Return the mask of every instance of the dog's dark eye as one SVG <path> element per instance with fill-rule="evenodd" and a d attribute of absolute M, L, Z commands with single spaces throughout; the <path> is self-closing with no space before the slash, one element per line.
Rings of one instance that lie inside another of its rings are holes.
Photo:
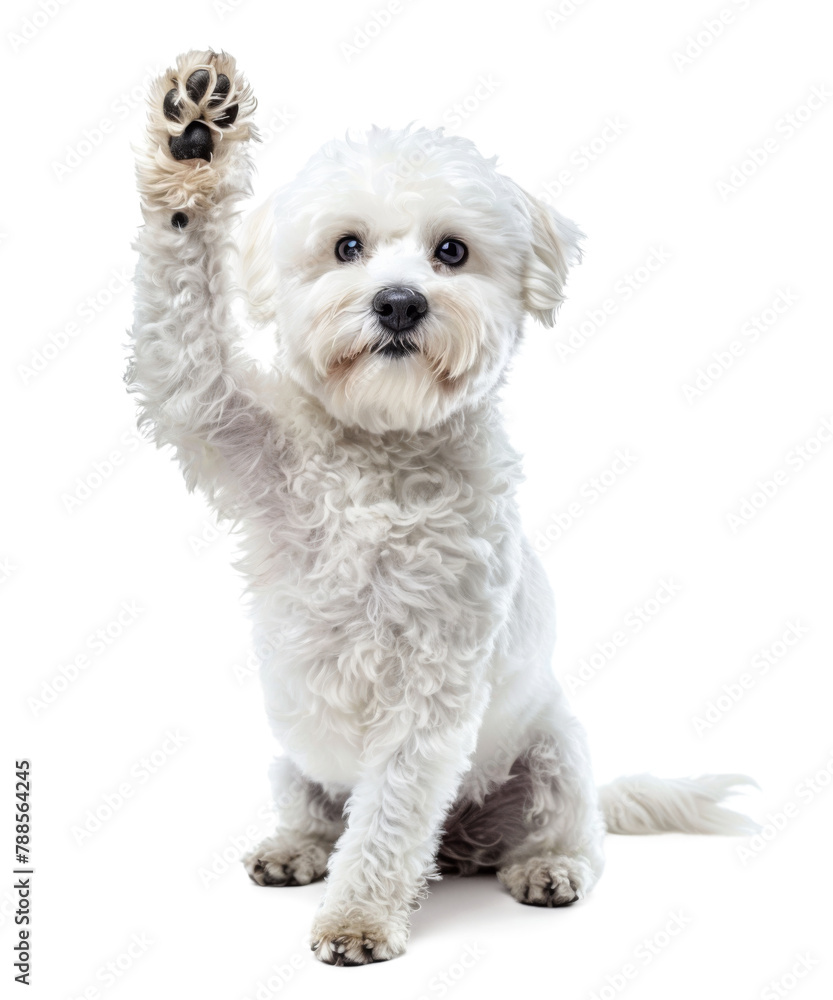
<path fill-rule="evenodd" d="M 454 266 L 458 266 L 465 262 L 468 255 L 468 250 L 466 246 L 462 241 L 455 239 L 448 239 L 439 244 L 435 252 L 436 258 L 447 265 Z"/>
<path fill-rule="evenodd" d="M 361 255 L 363 248 L 361 241 L 355 236 L 350 235 L 342 238 L 337 242 L 335 249 L 335 253 L 338 259 L 344 261 L 350 261 L 358 259 Z"/>

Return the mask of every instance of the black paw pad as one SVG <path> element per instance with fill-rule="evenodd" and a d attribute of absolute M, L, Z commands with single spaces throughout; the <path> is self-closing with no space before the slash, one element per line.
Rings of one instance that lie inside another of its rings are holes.
<path fill-rule="evenodd" d="M 210 82 L 210 73 L 206 70 L 196 70 L 196 71 L 189 76 L 186 82 L 186 91 L 190 99 L 196 103 L 199 103 L 206 93 Z"/>
<path fill-rule="evenodd" d="M 221 73 L 217 77 L 216 84 L 211 98 L 208 103 L 208 107 L 215 107 L 220 105 L 230 92 L 230 80 L 226 75 Z"/>
<path fill-rule="evenodd" d="M 210 129 L 203 121 L 195 121 L 188 125 L 180 136 L 170 136 L 169 145 L 171 153 L 176 160 L 200 158 L 210 162 L 213 146 Z"/>
<path fill-rule="evenodd" d="M 229 78 L 224 74 L 218 74 L 216 84 L 211 97 L 208 103 L 208 107 L 212 108 L 220 106 L 227 97 L 230 91 L 231 85 Z M 235 104 L 226 108 L 219 116 L 214 119 L 214 123 L 223 128 L 229 128 L 235 121 L 239 111 L 239 106 Z"/>
<path fill-rule="evenodd" d="M 166 95 L 163 104 L 163 111 L 166 118 L 172 121 L 179 122 L 182 120 L 178 103 L 178 92 L 176 88 L 172 88 Z"/>
<path fill-rule="evenodd" d="M 226 108 L 218 117 L 213 120 L 215 124 L 223 128 L 228 128 L 233 124 L 237 117 L 239 110 L 239 105 L 235 104 Z"/>
<path fill-rule="evenodd" d="M 181 230 L 187 226 L 188 222 L 188 218 L 186 214 L 182 212 L 175 212 L 171 219 L 171 224 L 173 228 Z"/>

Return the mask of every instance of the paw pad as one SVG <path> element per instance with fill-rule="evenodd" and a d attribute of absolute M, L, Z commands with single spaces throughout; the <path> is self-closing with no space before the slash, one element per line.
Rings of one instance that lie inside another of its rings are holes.
<path fill-rule="evenodd" d="M 177 160 L 194 159 L 211 160 L 213 145 L 212 131 L 206 120 L 221 128 L 229 128 L 236 120 L 239 110 L 239 104 L 227 104 L 231 89 L 231 82 L 228 76 L 222 73 L 217 74 L 214 87 L 209 98 L 205 101 L 211 81 L 211 73 L 206 69 L 197 69 L 185 80 L 185 93 L 190 101 L 197 105 L 200 112 L 199 118 L 192 120 L 180 135 L 169 136 L 169 145 L 172 156 Z M 182 96 L 178 87 L 173 87 L 166 94 L 163 103 L 163 113 L 168 120 L 179 123 L 185 122 L 187 109 L 182 100 Z"/>
<path fill-rule="evenodd" d="M 180 136 L 171 136 L 169 140 L 169 147 L 174 158 L 180 160 L 198 158 L 210 161 L 213 148 L 213 142 L 210 128 L 202 121 L 194 121 L 189 124 Z"/>
<path fill-rule="evenodd" d="M 186 91 L 191 100 L 198 104 L 204 96 L 210 83 L 210 73 L 206 70 L 198 70 L 189 76 L 186 82 Z"/>

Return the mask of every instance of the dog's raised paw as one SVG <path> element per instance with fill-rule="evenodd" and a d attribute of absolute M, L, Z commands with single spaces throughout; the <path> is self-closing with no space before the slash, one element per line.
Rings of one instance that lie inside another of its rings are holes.
<path fill-rule="evenodd" d="M 256 102 L 251 86 L 237 69 L 235 59 L 226 53 L 207 50 L 186 52 L 177 57 L 176 65 L 157 77 L 150 88 L 148 125 L 145 143 L 138 149 L 137 166 L 138 187 L 147 208 L 166 210 L 173 230 L 199 230 L 205 210 L 224 201 L 235 201 L 246 193 L 246 181 L 252 169 L 246 152 L 249 141 L 259 138 L 253 120 Z"/>
<path fill-rule="evenodd" d="M 567 856 L 542 856 L 503 868 L 498 871 L 499 879 L 517 901 L 527 905 L 546 907 L 558 907 L 571 905 L 583 896 L 588 872 L 586 862 Z"/>
<path fill-rule="evenodd" d="M 151 95 L 151 134 L 161 145 L 165 143 L 174 161 L 203 161 L 211 163 L 223 146 L 235 145 L 238 141 L 257 137 L 250 120 L 256 104 L 250 86 L 236 68 L 235 60 L 225 53 L 207 50 L 187 52 L 178 57 L 176 66 L 158 78 Z"/>
<path fill-rule="evenodd" d="M 297 886 L 309 884 L 325 875 L 328 859 L 328 853 L 324 846 L 309 840 L 295 843 L 279 835 L 267 839 L 242 859 L 250 879 L 257 884 L 263 886 Z"/>
<path fill-rule="evenodd" d="M 239 112 L 239 103 L 232 103 L 231 82 L 228 76 L 211 67 L 194 70 L 185 80 L 176 79 L 174 86 L 167 93 L 163 102 L 163 112 L 166 119 L 179 124 L 187 123 L 182 133 L 169 136 L 169 147 L 172 155 L 176 160 L 195 159 L 211 160 L 214 142 L 209 122 L 222 129 L 230 128 L 236 120 Z"/>

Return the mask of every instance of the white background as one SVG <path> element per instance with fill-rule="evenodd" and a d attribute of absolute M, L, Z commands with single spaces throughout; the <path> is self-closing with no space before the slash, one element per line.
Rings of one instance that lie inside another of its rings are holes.
<path fill-rule="evenodd" d="M 727 2 L 732 19 L 716 32 L 721 0 L 476 3 L 410 0 L 374 29 L 371 15 L 385 4 L 236 2 L 106 4 L 103 0 L 43 0 L 52 17 L 32 0 L 3 8 L 5 75 L 0 252 L 5 320 L 0 386 L 6 467 L 1 558 L 5 696 L 0 970 L 5 995 L 24 995 L 11 970 L 12 760 L 25 755 L 33 762 L 33 997 L 201 997 L 505 997 L 529 991 L 562 1000 L 778 996 L 769 981 L 799 1000 L 829 997 L 831 761 L 831 463 L 830 330 L 831 16 L 822 0 Z M 514 440 L 527 458 L 522 514 L 533 536 L 578 501 L 582 513 L 543 554 L 558 602 L 560 637 L 554 668 L 565 682 L 617 630 L 628 640 L 572 697 L 589 730 L 599 779 L 648 770 L 669 776 L 728 770 L 753 774 L 763 790 L 736 801 L 759 819 L 786 817 L 763 841 L 697 838 L 610 838 L 608 870 L 591 898 L 568 910 L 542 911 L 517 905 L 491 878 L 443 882 L 416 915 L 408 954 L 394 962 L 351 971 L 317 965 L 305 937 L 323 887 L 261 890 L 222 857 L 268 832 L 266 766 L 271 752 L 227 538 L 215 530 L 200 498 L 187 495 L 173 462 L 133 436 L 134 410 L 121 382 L 131 307 L 132 238 L 140 221 L 129 148 L 144 124 L 139 95 L 148 75 L 187 48 L 209 45 L 234 53 L 255 87 L 268 140 L 257 154 L 259 197 L 294 174 L 321 141 L 370 124 L 443 124 L 470 137 L 530 192 L 546 194 L 587 233 L 586 254 L 554 331 L 531 326 L 505 401 Z M 735 340 L 744 350 L 695 400 L 683 388 Z M 750 665 L 792 622 L 807 632 L 765 675 Z M 595 503 L 584 485 L 609 467 L 620 448 L 637 459 Z M 77 842 L 84 823 L 122 785 L 130 795 L 101 828 Z M 738 526 L 727 519 L 781 468 L 781 485 Z M 793 302 L 753 344 L 745 332 L 781 292 Z M 695 722 L 745 672 L 755 680 L 735 705 L 727 695 L 706 729 Z M 83 652 L 89 664 L 68 684 L 59 671 Z M 663 606 L 648 603 L 665 579 L 680 591 Z M 97 653 L 88 638 L 108 624 L 115 637 Z M 630 623 L 637 608 L 657 611 L 637 634 Z M 810 954 L 813 971 L 792 979 L 798 956 Z M 662 931 L 674 912 L 686 922 L 674 937 Z M 623 291 L 629 275 L 646 279 L 629 298 Z"/>

